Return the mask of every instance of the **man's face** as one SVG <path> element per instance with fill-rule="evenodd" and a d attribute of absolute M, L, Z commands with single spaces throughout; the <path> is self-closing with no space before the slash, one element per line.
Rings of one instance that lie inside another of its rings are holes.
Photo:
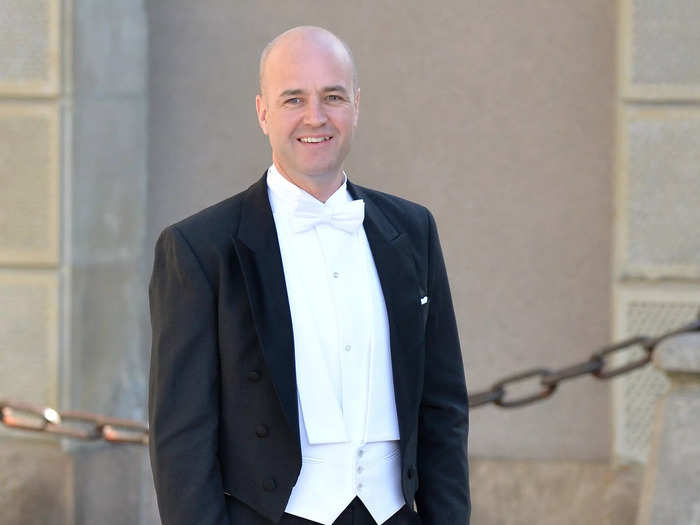
<path fill-rule="evenodd" d="M 263 94 L 256 97 L 256 107 L 260 126 L 269 139 L 273 155 L 273 160 L 282 173 L 293 179 L 300 177 L 335 177 L 342 169 L 343 162 L 349 151 L 358 116 L 359 90 L 354 91 L 352 66 L 349 58 L 340 44 L 334 45 L 316 39 L 295 37 L 288 42 L 280 42 L 270 53 L 265 64 Z"/>

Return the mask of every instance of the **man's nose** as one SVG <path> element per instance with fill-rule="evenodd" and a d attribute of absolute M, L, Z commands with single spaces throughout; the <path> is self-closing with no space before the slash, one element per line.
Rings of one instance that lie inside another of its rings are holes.
<path fill-rule="evenodd" d="M 322 101 L 311 97 L 306 107 L 305 118 L 305 123 L 310 126 L 317 127 L 324 125 L 327 120 L 327 116 Z"/>

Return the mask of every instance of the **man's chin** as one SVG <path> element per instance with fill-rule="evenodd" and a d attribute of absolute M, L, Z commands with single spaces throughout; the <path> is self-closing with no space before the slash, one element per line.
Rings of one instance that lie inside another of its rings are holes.
<path fill-rule="evenodd" d="M 322 166 L 316 165 L 310 166 L 299 166 L 298 173 L 305 178 L 316 179 L 331 179 L 341 172 L 342 168 L 334 165 L 333 166 L 325 165 Z"/>

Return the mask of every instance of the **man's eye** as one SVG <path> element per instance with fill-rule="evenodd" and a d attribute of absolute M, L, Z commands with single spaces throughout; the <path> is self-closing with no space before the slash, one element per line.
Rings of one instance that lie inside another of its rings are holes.
<path fill-rule="evenodd" d="M 340 96 L 336 95 L 328 95 L 327 99 L 330 101 L 334 102 L 342 100 L 342 99 Z"/>
<path fill-rule="evenodd" d="M 298 97 L 292 97 L 294 98 L 287 99 L 285 102 L 286 104 L 295 105 L 300 103 L 301 101 L 302 100 Z"/>

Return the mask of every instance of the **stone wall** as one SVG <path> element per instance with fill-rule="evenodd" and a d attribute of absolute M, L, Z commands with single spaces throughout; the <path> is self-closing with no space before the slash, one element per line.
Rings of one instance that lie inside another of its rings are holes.
<path fill-rule="evenodd" d="M 61 303 L 66 271 L 63 255 L 62 179 L 63 171 L 62 116 L 65 100 L 65 76 L 63 47 L 65 28 L 62 23 L 62 7 L 59 0 L 11 0 L 0 3 L 0 396 L 55 406 L 60 398 L 60 364 L 63 330 Z M 0 523 L 52 523 L 62 525 L 72 522 L 71 463 L 56 440 L 9 430 L 0 426 L 0 504 Z M 46 498 L 48 505 L 33 512 L 37 500 Z"/>
<path fill-rule="evenodd" d="M 700 220 L 700 42 L 697 21 L 700 17 L 700 4 L 694 0 L 621 0 L 619 4 L 619 53 L 617 111 L 616 202 L 614 283 L 614 332 L 617 337 L 639 334 L 654 335 L 695 318 L 700 310 L 700 238 L 696 232 Z M 668 379 L 656 369 L 650 367 L 615 381 L 613 386 L 614 456 L 619 463 L 647 462 L 655 402 L 669 389 Z"/>
<path fill-rule="evenodd" d="M 666 525 L 671 524 L 696 525 L 700 523 L 700 494 L 697 489 L 700 476 L 700 421 L 697 416 L 700 411 L 700 331 L 664 340 L 654 353 L 654 363 L 657 369 L 665 375 L 670 384 L 670 390 L 657 404 L 649 461 L 646 467 L 637 525 Z"/>
<path fill-rule="evenodd" d="M 700 242 L 695 232 L 700 206 L 700 47 L 694 23 L 700 16 L 697 1 L 618 0 L 619 13 L 611 2 L 448 2 L 428 10 L 419 2 L 332 3 L 211 0 L 205 4 L 170 0 L 8 0 L 0 10 L 0 396 L 144 420 L 148 358 L 146 287 L 153 241 L 164 225 L 248 186 L 269 165 L 269 153 L 253 114 L 258 52 L 271 37 L 290 26 L 306 23 L 326 26 L 348 41 L 358 62 L 362 95 L 359 135 L 348 165 L 352 179 L 427 204 L 437 216 L 457 310 L 470 389 L 484 389 L 502 375 L 537 365 L 559 367 L 581 359 L 613 337 L 662 331 L 693 317 L 700 303 Z M 549 401 L 513 412 L 487 408 L 473 411 L 471 439 L 475 522 L 480 524 L 555 523 L 634 523 L 640 467 L 612 465 L 646 461 L 654 402 L 669 386 L 665 378 L 649 368 L 613 382 L 613 411 L 609 411 L 608 384 L 585 379 L 567 384 Z M 0 479 L 1 523 L 158 523 L 145 448 L 66 442 L 0 428 L 0 469 L 13 474 Z M 620 48 L 617 67 L 613 51 L 616 29 Z"/>
<path fill-rule="evenodd" d="M 272 37 L 291 26 L 306 23 L 327 27 L 349 42 L 358 65 L 361 94 L 358 132 L 347 165 L 352 180 L 423 203 L 434 212 L 441 235 L 462 341 L 469 386 L 474 391 L 487 388 L 504 374 L 539 365 L 558 367 L 587 357 L 596 346 L 609 342 L 613 191 L 612 187 L 615 14 L 610 1 L 565 2 L 537 1 L 474 2 L 450 1 L 431 8 L 414 1 L 363 3 L 298 1 L 294 3 L 212 0 L 206 9 L 185 0 L 152 0 L 148 3 L 150 24 L 150 105 L 149 242 L 153 243 L 163 226 L 243 189 L 260 177 L 271 161 L 268 143 L 258 126 L 254 110 L 259 52 Z M 585 379 L 570 384 L 545 404 L 507 413 L 489 409 L 474 411 L 470 447 L 475 456 L 603 461 L 610 453 L 609 385 Z"/>
<path fill-rule="evenodd" d="M 114 2 L 103 0 L 13 0 L 0 4 L 0 396 L 63 409 L 80 410 L 139 420 L 146 418 L 147 333 L 145 284 L 147 279 L 145 248 L 146 210 L 147 28 L 143 3 L 139 0 Z M 0 433 L 0 486 L 0 523 L 53 524 L 136 524 L 157 522 L 145 448 L 73 441 L 1 428 Z"/>
<path fill-rule="evenodd" d="M 269 147 L 257 124 L 254 110 L 259 52 L 271 37 L 296 24 L 317 24 L 335 31 L 351 45 L 358 65 L 361 96 L 358 134 L 347 164 L 351 179 L 426 204 L 436 215 L 453 291 L 470 388 L 475 391 L 488 387 L 503 375 L 538 365 L 560 367 L 586 358 L 596 347 L 610 341 L 615 77 L 615 4 L 608 1 L 564 2 L 538 1 L 472 2 L 450 1 L 428 6 L 416 1 L 295 3 L 211 0 L 205 8 L 183 0 L 150 0 L 150 102 L 149 243 L 167 224 L 241 190 L 260 177 L 270 162 Z M 632 524 L 636 507 L 636 470 L 622 474 L 608 466 L 612 439 L 608 383 L 584 378 L 564 385 L 550 401 L 509 412 L 490 407 L 472 411 L 470 445 L 474 468 L 475 524 L 523 523 L 546 510 L 564 523 L 600 518 L 614 506 L 613 495 L 621 493 L 616 525 Z M 603 507 L 590 508 L 597 496 L 610 498 Z"/>
<path fill-rule="evenodd" d="M 473 512 L 471 521 L 476 525 L 562 525 L 631 525 L 635 523 L 643 468 L 637 465 L 621 468 L 612 468 L 608 462 L 589 462 L 558 460 L 550 461 L 533 461 L 472 458 L 470 462 Z"/>

